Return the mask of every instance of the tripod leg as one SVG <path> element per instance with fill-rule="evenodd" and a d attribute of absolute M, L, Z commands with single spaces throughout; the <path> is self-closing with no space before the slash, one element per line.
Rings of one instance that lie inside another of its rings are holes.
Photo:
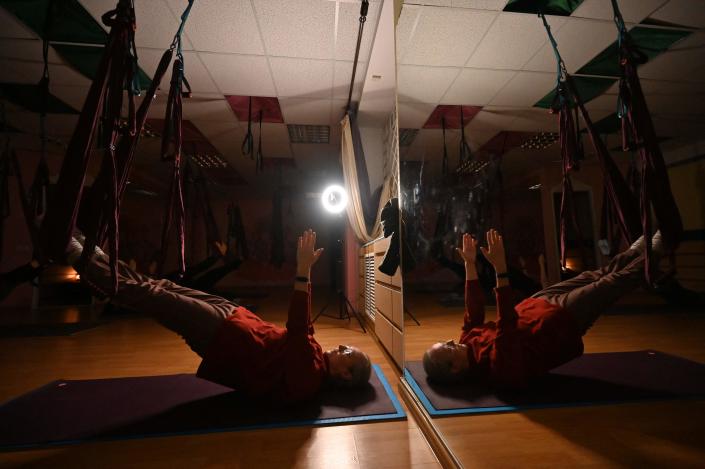
<path fill-rule="evenodd" d="M 313 319 L 312 322 L 316 322 L 316 321 L 325 311 L 328 308 L 329 304 L 329 303 L 323 307 Z"/>
<path fill-rule="evenodd" d="M 420 322 L 417 319 L 410 311 L 405 305 L 404 307 L 404 311 L 416 324 L 420 326 Z"/>
<path fill-rule="evenodd" d="M 349 300 L 343 294 L 342 297 L 344 299 L 346 307 L 346 310 L 351 310 L 352 312 L 359 324 L 364 333 L 366 333 L 366 328 L 365 328 L 361 317 L 359 312 L 355 310 Z M 349 312 L 348 315 L 349 317 Z"/>

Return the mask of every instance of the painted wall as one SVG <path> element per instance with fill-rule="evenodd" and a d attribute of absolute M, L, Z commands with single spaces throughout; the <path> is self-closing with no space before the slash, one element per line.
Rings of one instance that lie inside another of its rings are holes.
<path fill-rule="evenodd" d="M 340 217 L 334 217 L 324 212 L 318 199 L 293 198 L 283 197 L 283 223 L 285 250 L 285 263 L 279 268 L 270 264 L 271 251 L 272 199 L 253 198 L 236 200 L 240 207 L 246 235 L 249 258 L 236 270 L 222 280 L 218 287 L 226 288 L 246 286 L 258 287 L 291 285 L 295 275 L 296 253 L 296 239 L 306 228 L 313 228 L 317 233 L 317 245 L 326 249 L 312 275 L 314 283 L 327 285 L 331 283 L 330 264 L 338 234 L 342 235 L 344 220 Z M 161 217 L 164 211 L 163 202 L 159 199 L 151 199 L 133 195 L 126 197 L 121 221 L 123 258 L 136 257 L 140 266 L 147 265 L 160 245 Z M 187 223 L 186 258 L 189 263 L 199 262 L 207 256 L 205 231 L 200 212 L 188 217 Z M 213 197 L 212 208 L 221 236 L 225 238 L 227 227 L 227 209 L 230 199 Z M 170 270 L 176 267 L 175 250 L 171 249 L 166 270 Z M 161 214 L 155 220 L 154 213 Z"/>
<path fill-rule="evenodd" d="M 672 190 L 680 211 L 684 226 L 684 240 L 675 254 L 674 259 L 678 279 L 684 287 L 705 293 L 705 155 L 699 155 L 671 166 L 668 170 Z"/>

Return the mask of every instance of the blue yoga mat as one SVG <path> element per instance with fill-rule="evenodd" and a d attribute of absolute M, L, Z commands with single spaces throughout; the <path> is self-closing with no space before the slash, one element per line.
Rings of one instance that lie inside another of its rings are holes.
<path fill-rule="evenodd" d="M 7 450 L 61 444 L 70 444 L 90 440 L 131 439 L 136 438 L 297 426 L 324 425 L 399 419 L 405 418 L 405 413 L 378 365 L 373 365 L 373 372 L 368 387 L 353 389 L 324 389 L 315 400 L 286 407 L 274 407 L 253 402 L 229 388 L 186 374 L 93 380 L 55 381 L 10 401 L 0 407 L 0 449 Z"/>
<path fill-rule="evenodd" d="M 440 385 L 429 381 L 420 361 L 407 363 L 404 373 L 408 382 L 431 416 L 439 416 L 514 411 L 526 409 L 609 404 L 658 399 L 688 398 L 705 397 L 705 365 L 679 357 L 651 350 L 644 351 L 586 354 L 553 370 L 548 374 L 532 381 L 527 389 L 511 391 L 494 389 L 490 386 L 469 382 L 450 385 Z"/>

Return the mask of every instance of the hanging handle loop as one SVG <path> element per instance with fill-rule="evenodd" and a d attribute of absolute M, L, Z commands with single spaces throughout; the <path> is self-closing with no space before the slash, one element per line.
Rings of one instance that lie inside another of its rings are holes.
<path fill-rule="evenodd" d="M 253 145 L 252 122 L 252 98 L 250 95 L 248 103 L 248 125 L 246 134 L 241 146 L 241 151 L 244 156 L 250 156 L 253 160 Z"/>

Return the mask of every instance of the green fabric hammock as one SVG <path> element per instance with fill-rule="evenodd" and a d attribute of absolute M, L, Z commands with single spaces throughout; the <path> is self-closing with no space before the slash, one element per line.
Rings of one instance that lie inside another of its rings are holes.
<path fill-rule="evenodd" d="M 52 44 L 52 46 L 62 58 L 80 73 L 90 80 L 95 79 L 98 68 L 103 52 L 103 47 L 83 46 L 78 45 Z M 138 71 L 140 84 L 142 89 L 146 89 L 152 81 L 149 77 L 141 68 Z"/>
<path fill-rule="evenodd" d="M 510 0 L 503 11 L 512 12 L 538 14 L 540 10 L 545 14 L 549 15 L 570 16 L 575 9 L 584 1 L 582 0 Z"/>
<path fill-rule="evenodd" d="M 612 78 L 592 77 L 573 76 L 573 81 L 582 100 L 585 103 L 601 95 L 611 86 L 618 81 Z M 533 106 L 547 109 L 551 108 L 556 96 L 555 88 Z"/>
<path fill-rule="evenodd" d="M 20 107 L 29 111 L 41 114 L 43 106 L 40 86 L 35 84 L 0 83 L 0 91 L 7 100 Z M 79 112 L 53 95 L 49 93 L 46 112 L 50 114 L 77 114 Z"/>
<path fill-rule="evenodd" d="M 107 33 L 81 4 L 78 0 L 0 0 L 0 6 L 12 13 L 40 37 L 45 39 L 44 29 L 50 4 L 52 9 L 51 25 L 46 38 L 53 41 L 94 44 L 105 44 L 108 37 Z"/>
<path fill-rule="evenodd" d="M 628 32 L 635 46 L 650 60 L 664 52 L 671 46 L 678 41 L 692 34 L 692 31 L 677 30 L 658 28 L 649 28 L 637 26 Z M 609 76 L 620 76 L 620 65 L 619 46 L 616 40 L 589 62 L 577 71 L 578 74 Z"/>

